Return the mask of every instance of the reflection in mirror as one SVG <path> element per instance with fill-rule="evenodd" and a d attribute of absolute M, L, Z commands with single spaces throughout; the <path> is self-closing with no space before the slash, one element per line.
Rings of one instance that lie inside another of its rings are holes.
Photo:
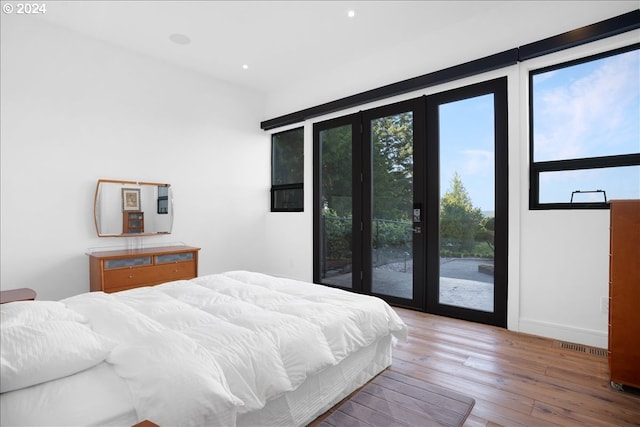
<path fill-rule="evenodd" d="M 159 185 L 157 189 L 157 195 L 158 193 L 157 202 L 157 214 L 168 214 L 168 199 L 169 185 Z"/>
<path fill-rule="evenodd" d="M 99 179 L 97 185 L 94 203 L 94 218 L 98 236 L 102 237 L 111 236 L 122 237 L 163 234 L 168 234 L 172 232 L 173 218 L 172 193 L 170 184 L 146 182 L 110 180 Z"/>

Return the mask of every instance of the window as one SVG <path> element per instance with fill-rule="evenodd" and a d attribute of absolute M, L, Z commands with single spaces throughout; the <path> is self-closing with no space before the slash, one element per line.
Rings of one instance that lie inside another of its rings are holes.
<path fill-rule="evenodd" d="M 529 72 L 530 102 L 530 209 L 608 208 L 607 201 L 613 199 L 640 199 L 640 43 L 625 48 Z"/>
<path fill-rule="evenodd" d="M 303 184 L 304 180 L 303 175 L 304 169 L 303 165 L 304 133 L 304 128 L 300 127 L 292 130 L 286 131 L 272 135 L 272 175 L 271 198 L 271 212 L 301 212 L 304 210 L 303 205 Z"/>

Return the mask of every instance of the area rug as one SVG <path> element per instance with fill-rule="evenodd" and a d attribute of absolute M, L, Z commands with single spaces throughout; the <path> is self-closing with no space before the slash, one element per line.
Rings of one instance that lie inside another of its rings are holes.
<path fill-rule="evenodd" d="M 348 398 L 335 407 L 318 425 L 324 427 L 333 426 L 337 427 L 354 426 L 378 426 L 382 427 L 399 426 L 459 427 L 463 425 L 476 401 L 472 398 L 458 393 L 387 369 Z"/>

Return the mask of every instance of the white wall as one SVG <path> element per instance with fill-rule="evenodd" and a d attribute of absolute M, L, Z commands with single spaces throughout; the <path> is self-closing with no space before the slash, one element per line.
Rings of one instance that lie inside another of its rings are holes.
<path fill-rule="evenodd" d="M 528 203 L 529 180 L 528 101 L 528 72 L 530 68 L 536 68 L 617 48 L 640 40 L 640 31 L 635 31 L 567 51 L 530 61 L 501 70 L 345 110 L 305 122 L 305 212 L 270 220 L 266 244 L 270 258 L 269 267 L 282 274 L 296 267 L 296 274 L 310 279 L 312 275 L 311 252 L 312 202 L 309 188 L 312 182 L 312 133 L 313 123 L 386 104 L 430 94 L 502 76 L 508 76 L 509 118 L 509 217 L 508 328 L 563 340 L 607 348 L 608 313 L 601 310 L 601 298 L 608 296 L 608 237 L 609 229 L 608 210 L 529 211 Z M 309 84 L 307 91 L 311 99 L 325 96 L 325 86 L 331 86 L 331 82 L 315 82 Z M 275 111 L 273 117 L 283 113 L 281 101 L 276 108 L 273 102 L 269 111 Z M 295 98 L 296 90 L 284 93 L 281 99 Z M 292 101 L 290 113 L 300 101 Z"/>
<path fill-rule="evenodd" d="M 609 296 L 609 210 L 529 211 L 528 206 L 529 176 L 528 171 L 529 157 L 527 77 L 530 70 L 535 69 L 608 51 L 640 41 L 640 30 L 628 33 L 525 62 L 519 66 L 521 77 L 519 119 L 517 124 L 520 132 L 518 140 L 522 153 L 519 163 L 520 185 L 519 215 L 520 219 L 520 274 L 518 284 L 510 283 L 510 291 L 518 285 L 519 299 L 519 316 L 511 327 L 521 331 L 606 348 L 608 344 L 608 311 L 602 309 L 602 299 Z"/>
<path fill-rule="evenodd" d="M 41 299 L 58 299 L 89 290 L 87 249 L 98 247 L 154 245 L 176 241 L 201 247 L 199 272 L 203 274 L 238 268 L 259 269 L 263 267 L 262 237 L 269 205 L 270 165 L 270 137 L 258 128 L 263 115 L 264 96 L 228 85 L 33 19 L 7 19 L 2 22 L 1 47 L 1 132 L 0 136 L 1 182 L 1 289 L 32 287 Z M 121 179 L 171 183 L 174 191 L 175 209 L 174 234 L 165 237 L 133 238 L 97 238 L 93 220 L 93 198 L 98 178 Z"/>
<path fill-rule="evenodd" d="M 32 287 L 42 299 L 58 299 L 89 290 L 87 248 L 121 245 L 151 245 L 178 241 L 202 247 L 199 274 L 242 268 L 308 280 L 312 278 L 312 194 L 311 121 L 305 124 L 305 211 L 301 213 L 269 213 L 270 137 L 258 128 L 260 121 L 317 104 L 300 99 L 325 101 L 353 94 L 344 80 L 346 73 L 334 76 L 337 81 L 310 82 L 302 91 L 299 87 L 286 89 L 277 98 L 247 91 L 33 20 L 4 20 L 1 38 L 1 127 L 0 134 L 1 208 L 0 289 Z M 508 323 L 510 328 L 606 348 L 607 318 L 600 310 L 600 297 L 607 295 L 608 211 L 528 211 L 528 162 L 526 72 L 522 65 L 396 98 L 391 102 L 504 75 L 509 77 L 509 224 L 509 286 Z M 93 197 L 97 178 L 168 182 L 173 185 L 175 204 L 174 234 L 164 238 L 96 238 L 93 221 Z M 637 31 L 577 51 L 639 40 Z M 368 89 L 386 83 L 385 76 L 367 75 Z M 365 109 L 386 103 L 381 101 L 361 108 Z"/>

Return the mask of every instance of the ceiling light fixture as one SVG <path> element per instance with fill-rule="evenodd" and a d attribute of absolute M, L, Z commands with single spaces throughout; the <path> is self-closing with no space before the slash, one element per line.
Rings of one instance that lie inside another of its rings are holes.
<path fill-rule="evenodd" d="M 355 16 L 355 10 L 350 10 L 347 12 L 347 16 L 350 18 L 356 17 Z"/>
<path fill-rule="evenodd" d="M 169 36 L 169 39 L 173 42 L 180 45 L 186 45 L 190 43 L 191 39 L 187 36 L 183 34 L 178 33 L 174 33 Z"/>
<path fill-rule="evenodd" d="M 250 67 L 246 64 L 244 64 L 243 63 L 242 68 L 246 70 L 247 69 Z"/>

